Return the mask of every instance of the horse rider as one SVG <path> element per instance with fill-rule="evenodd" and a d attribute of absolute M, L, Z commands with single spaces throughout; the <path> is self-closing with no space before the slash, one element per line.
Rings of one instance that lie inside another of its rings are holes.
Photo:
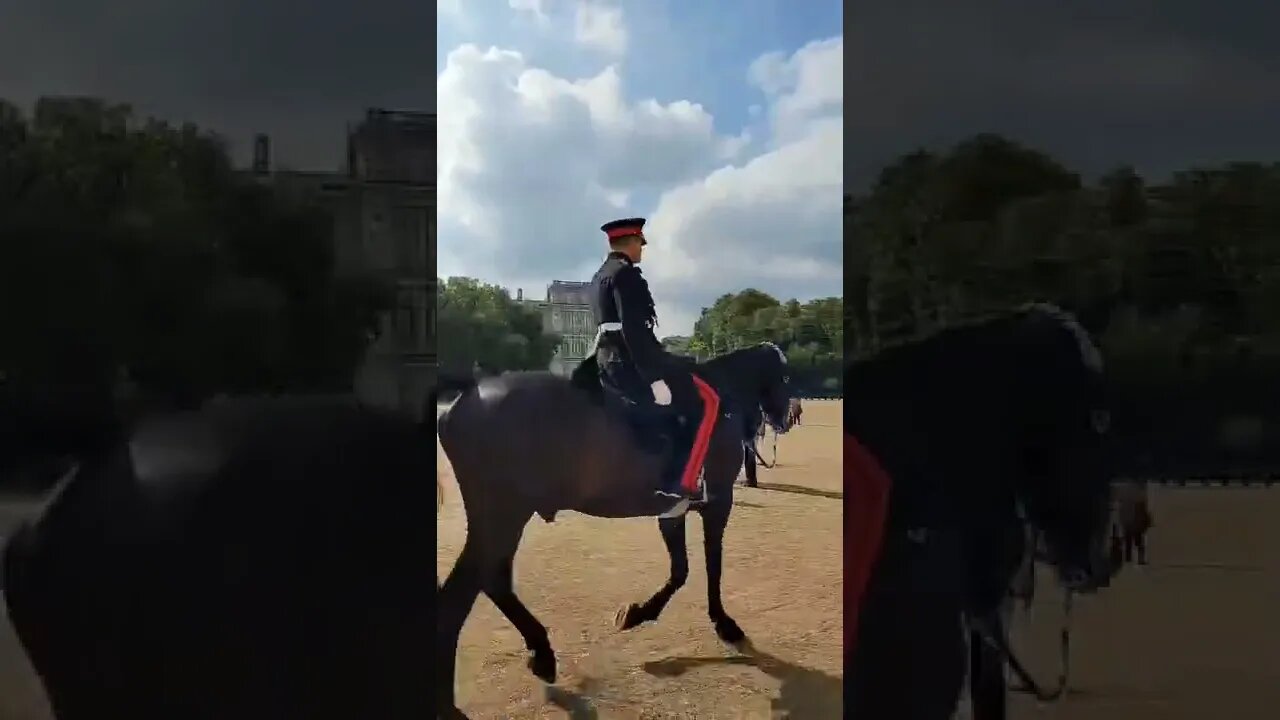
<path fill-rule="evenodd" d="M 602 384 L 638 405 L 666 409 L 676 415 L 675 445 L 664 470 L 659 495 L 679 500 L 691 500 L 699 496 L 701 481 L 699 473 L 716 417 L 706 409 L 719 401 L 713 391 L 691 373 L 694 360 L 668 353 L 655 336 L 656 317 L 655 304 L 646 281 L 638 267 L 646 241 L 643 231 L 645 218 L 630 218 L 612 221 L 600 227 L 609 240 L 610 252 L 592 280 L 591 303 L 597 330 L 594 352 L 599 367 Z"/>

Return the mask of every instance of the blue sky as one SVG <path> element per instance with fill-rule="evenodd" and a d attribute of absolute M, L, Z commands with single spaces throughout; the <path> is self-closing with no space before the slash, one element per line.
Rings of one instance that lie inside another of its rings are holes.
<path fill-rule="evenodd" d="M 644 267 L 670 334 L 687 332 L 700 309 L 720 294 L 755 287 L 783 298 L 840 294 L 841 180 L 831 181 L 831 172 L 810 172 L 812 165 L 842 164 L 843 39 L 841 3 L 829 1 L 750 0 L 736 4 L 666 0 L 442 0 L 438 6 L 437 99 L 440 118 L 440 267 L 443 275 L 464 274 L 538 295 L 551 279 L 585 279 L 600 261 L 604 244 L 596 229 L 603 221 L 630 214 L 650 216 L 651 248 Z M 511 246 L 511 233 L 531 234 L 542 244 Z M 823 202 L 811 201 L 817 186 Z"/>
<path fill-rule="evenodd" d="M 745 70 L 756 57 L 772 51 L 793 52 L 811 40 L 842 35 L 843 2 L 830 0 L 745 0 L 730 2 L 706 0 L 640 0 L 619 3 L 626 12 L 634 56 L 621 67 L 623 80 L 634 94 L 664 101 L 694 97 L 712 112 L 721 131 L 735 132 L 750 123 L 748 107 L 765 102 L 760 91 L 747 83 Z M 445 11 L 438 14 L 437 68 L 444 68 L 448 52 L 462 43 L 518 48 L 535 64 L 567 78 L 596 71 L 610 59 L 585 52 L 532 25 L 509 7 L 508 0 L 460 0 L 464 21 Z"/>

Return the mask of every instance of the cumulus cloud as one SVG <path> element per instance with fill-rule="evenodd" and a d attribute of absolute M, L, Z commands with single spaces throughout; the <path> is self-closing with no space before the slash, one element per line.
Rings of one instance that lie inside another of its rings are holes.
<path fill-rule="evenodd" d="M 751 286 L 784 296 L 839 295 L 842 283 L 843 96 L 843 41 L 839 38 L 809 44 L 791 56 L 764 55 L 751 65 L 748 75 L 768 96 L 772 135 L 769 150 L 740 165 L 727 166 L 663 193 L 651 221 L 653 235 L 670 240 L 652 253 L 656 289 L 660 293 L 689 300 L 674 309 L 681 325 L 690 324 L 698 309 L 709 302 L 703 288 L 706 279 L 723 278 L 729 283 L 712 281 L 718 293 Z"/>
<path fill-rule="evenodd" d="M 520 52 L 466 45 L 453 49 L 438 80 L 439 136 L 440 265 L 443 273 L 469 274 L 538 292 L 551 279 L 586 279 L 599 263 L 605 247 L 598 225 L 615 217 L 649 214 L 649 242 L 644 267 L 658 301 L 662 333 L 687 333 L 700 310 L 721 294 L 753 286 L 783 297 L 839 294 L 841 285 L 842 159 L 843 140 L 839 100 L 842 94 L 841 40 L 815 42 L 789 56 L 767 56 L 753 65 L 747 79 L 763 92 L 770 137 L 759 143 L 744 129 L 732 133 L 719 130 L 707 109 L 693 100 L 664 101 L 630 96 L 615 65 L 583 78 L 564 78 L 532 65 Z"/>

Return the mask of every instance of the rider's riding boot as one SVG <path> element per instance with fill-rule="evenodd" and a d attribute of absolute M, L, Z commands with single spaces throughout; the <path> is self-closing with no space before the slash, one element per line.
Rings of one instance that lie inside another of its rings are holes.
<path fill-rule="evenodd" d="M 691 492 L 682 487 L 682 477 L 690 457 L 696 433 L 696 426 L 688 416 L 681 416 L 673 422 L 671 450 L 668 455 L 661 478 L 662 485 L 656 494 L 678 500 L 700 498 L 700 492 Z"/>

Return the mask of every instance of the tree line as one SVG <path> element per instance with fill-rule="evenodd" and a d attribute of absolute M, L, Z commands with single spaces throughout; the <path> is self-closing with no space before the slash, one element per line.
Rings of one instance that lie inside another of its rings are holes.
<path fill-rule="evenodd" d="M 546 370 L 560 343 L 559 335 L 545 331 L 542 316 L 537 310 L 512 298 L 505 288 L 468 277 L 452 277 L 438 280 L 437 317 L 438 356 L 442 374 L 466 374 L 479 370 L 483 375 L 522 370 Z"/>
<path fill-rule="evenodd" d="M 1277 408 L 1280 391 L 1280 163 L 1238 162 L 1183 170 L 1156 184 L 1122 165 L 1089 183 L 1047 154 L 994 135 L 980 135 L 942 152 L 914 151 L 884 169 L 868 192 L 846 198 L 845 274 L 852 298 L 846 309 L 851 355 L 864 356 L 895 342 L 1031 300 L 1054 302 L 1077 313 L 1104 319 L 1100 342 L 1119 401 L 1130 408 L 1125 420 L 1137 455 L 1151 457 L 1174 451 L 1163 446 L 1173 437 L 1202 437 L 1185 450 L 1204 454 L 1197 462 L 1222 464 L 1221 454 L 1239 460 L 1268 433 L 1280 438 L 1280 425 L 1255 431 L 1252 441 L 1241 440 L 1230 419 L 1263 406 Z"/>
<path fill-rule="evenodd" d="M 795 392 L 807 396 L 838 396 L 842 389 L 844 342 L 843 303 L 840 297 L 826 297 L 803 302 L 793 299 L 781 301 L 757 289 L 747 289 L 740 292 L 721 296 L 708 308 L 704 308 L 687 343 L 689 354 L 705 359 L 764 342 L 772 342 L 785 351 L 791 368 L 791 381 Z"/>
<path fill-rule="evenodd" d="M 673 336 L 662 339 L 669 352 L 705 359 L 770 340 L 786 350 L 793 369 L 792 380 L 805 394 L 835 395 L 839 394 L 843 351 L 842 304 L 840 298 L 824 298 L 804 303 L 794 300 L 782 302 L 761 291 L 750 289 L 722 296 L 710 308 L 704 308 L 691 336 Z M 443 373 L 546 369 L 562 341 L 558 335 L 545 329 L 541 313 L 535 308 L 513 299 L 504 288 L 472 278 L 453 277 L 439 281 L 438 307 L 439 355 Z"/>
<path fill-rule="evenodd" d="M 232 168 L 224 139 L 195 125 L 138 116 L 128 105 L 87 99 L 40 99 L 29 116 L 14 104 L 0 100 L 0 370 L 11 383 L 26 379 L 42 385 L 111 383 L 124 374 L 140 389 L 186 405 L 215 393 L 346 392 L 380 314 L 391 307 L 390 289 L 368 278 L 336 274 L 331 216 L 315 199 L 285 194 Z"/>

